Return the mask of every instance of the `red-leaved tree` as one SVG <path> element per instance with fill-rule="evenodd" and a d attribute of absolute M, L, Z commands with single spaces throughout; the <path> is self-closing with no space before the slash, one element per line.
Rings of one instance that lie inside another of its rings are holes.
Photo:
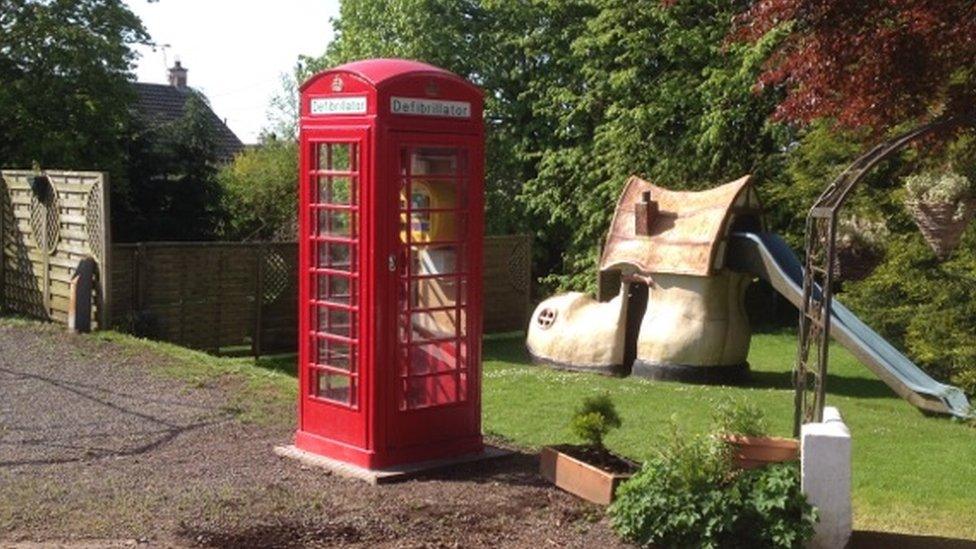
<path fill-rule="evenodd" d="M 976 0 L 759 0 L 737 20 L 733 38 L 755 41 L 778 29 L 785 31 L 758 82 L 757 87 L 784 85 L 788 94 L 778 107 L 774 117 L 780 120 L 802 123 L 826 116 L 847 127 L 868 127 L 879 133 L 893 124 L 933 114 L 973 110 L 976 96 Z"/>

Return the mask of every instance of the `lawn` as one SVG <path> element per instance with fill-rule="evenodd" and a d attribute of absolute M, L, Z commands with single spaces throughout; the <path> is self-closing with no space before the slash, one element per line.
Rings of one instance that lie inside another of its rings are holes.
<path fill-rule="evenodd" d="M 584 395 L 607 390 L 613 397 L 624 422 L 622 428 L 608 436 L 607 445 L 618 452 L 637 459 L 651 455 L 668 434 L 672 420 L 685 432 L 708 430 L 715 404 L 728 397 L 747 399 L 763 407 L 776 434 L 789 435 L 792 427 L 793 399 L 789 372 L 795 353 L 795 336 L 789 333 L 755 335 L 749 357 L 755 382 L 747 387 L 710 387 L 562 372 L 529 366 L 521 335 L 487 337 L 484 347 L 484 429 L 528 448 L 574 440 L 567 426 L 571 412 Z M 976 503 L 976 429 L 964 423 L 940 417 L 927 417 L 899 398 L 841 347 L 832 348 L 827 404 L 839 408 L 853 435 L 853 493 L 855 528 L 976 539 L 976 524 L 973 520 Z"/>
<path fill-rule="evenodd" d="M 521 333 L 486 337 L 484 344 L 484 384 L 483 407 L 485 432 L 531 451 L 545 444 L 573 441 L 567 425 L 574 408 L 586 394 L 607 391 L 613 396 L 625 424 L 608 437 L 607 444 L 613 450 L 637 459 L 651 455 L 666 437 L 672 420 L 686 433 L 707 430 L 714 405 L 730 395 L 762 405 L 776 434 L 790 434 L 793 398 L 789 372 L 795 352 L 795 336 L 789 333 L 755 335 L 749 357 L 755 382 L 745 387 L 708 387 L 555 371 L 529 364 Z M 927 417 L 899 398 L 840 347 L 833 348 L 828 383 L 828 403 L 840 409 L 853 434 L 855 528 L 976 539 L 976 522 L 972 521 L 976 499 L 976 429 L 964 423 L 940 417 Z M 178 358 L 180 366 L 167 367 L 166 372 L 199 383 L 229 373 L 243 380 L 236 403 L 242 418 L 258 421 L 295 396 L 294 357 L 263 358 L 256 365 L 251 358 L 217 358 L 164 343 L 147 342 L 109 332 L 96 336 L 134 345 L 150 345 L 158 351 Z"/>

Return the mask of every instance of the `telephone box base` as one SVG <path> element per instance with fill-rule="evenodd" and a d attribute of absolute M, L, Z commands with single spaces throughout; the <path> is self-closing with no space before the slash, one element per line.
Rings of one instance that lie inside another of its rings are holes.
<path fill-rule="evenodd" d="M 303 450 L 291 445 L 274 447 L 274 453 L 280 456 L 294 459 L 307 466 L 319 467 L 339 476 L 362 480 L 372 485 L 383 484 L 408 480 L 424 474 L 459 465 L 503 457 L 513 454 L 511 451 L 487 445 L 479 452 L 462 456 L 419 462 L 379 469 L 369 469 Z"/>

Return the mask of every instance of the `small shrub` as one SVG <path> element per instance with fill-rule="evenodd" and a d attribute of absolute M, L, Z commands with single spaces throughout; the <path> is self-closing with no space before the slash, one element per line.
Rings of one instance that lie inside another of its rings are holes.
<path fill-rule="evenodd" d="M 796 464 L 777 464 L 749 471 L 732 470 L 729 448 L 716 437 L 680 437 L 676 433 L 664 452 L 648 461 L 634 477 L 620 486 L 615 501 L 608 510 L 613 528 L 625 539 L 643 546 L 678 547 L 780 547 L 787 548 L 800 547 L 813 535 L 816 513 L 800 490 L 799 470 Z"/>
<path fill-rule="evenodd" d="M 603 440 L 609 431 L 621 427 L 621 420 L 611 399 L 607 393 L 595 396 L 586 397 L 575 413 L 571 421 L 571 428 L 575 435 L 584 440 L 587 445 L 596 448 L 603 448 Z"/>
<path fill-rule="evenodd" d="M 767 436 L 769 432 L 768 423 L 761 408 L 748 402 L 737 402 L 731 399 L 721 403 L 717 408 L 713 417 L 717 430 L 720 434 L 739 435 L 753 437 L 760 437 Z"/>
<path fill-rule="evenodd" d="M 815 508 L 808 502 L 800 487 L 801 483 L 799 465 L 795 462 L 774 464 L 761 468 L 742 472 L 733 483 L 735 489 L 743 495 L 744 499 L 737 526 L 737 542 L 744 547 L 801 547 L 813 536 L 817 515 Z"/>

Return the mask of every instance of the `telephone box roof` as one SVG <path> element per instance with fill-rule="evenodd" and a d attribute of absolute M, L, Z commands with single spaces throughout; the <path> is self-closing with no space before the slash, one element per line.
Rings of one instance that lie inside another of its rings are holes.
<path fill-rule="evenodd" d="M 706 276 L 722 268 L 724 242 L 736 216 L 746 215 L 758 218 L 761 213 L 761 206 L 748 176 L 712 189 L 697 192 L 668 190 L 633 176 L 628 181 L 618 203 L 601 260 L 600 269 L 612 269 L 629 266 L 647 274 L 661 273 Z M 658 212 L 651 221 L 649 235 L 636 235 L 635 205 L 642 199 L 643 192 L 650 192 L 650 199 L 658 204 Z"/>
<path fill-rule="evenodd" d="M 346 72 L 356 75 L 378 89 L 390 82 L 404 76 L 428 75 L 451 79 L 477 90 L 475 86 L 450 71 L 421 62 L 411 60 L 392 58 L 385 58 L 381 59 L 371 59 L 347 63 L 319 73 L 309 79 L 301 86 L 301 90 L 305 90 L 315 81 L 327 74 L 338 72 Z"/>

